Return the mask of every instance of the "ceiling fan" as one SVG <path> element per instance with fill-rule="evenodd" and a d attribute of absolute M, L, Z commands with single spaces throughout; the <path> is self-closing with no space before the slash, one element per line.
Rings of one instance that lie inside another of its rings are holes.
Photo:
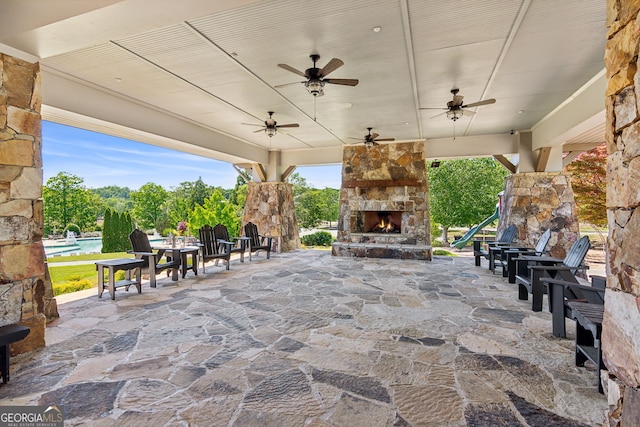
<path fill-rule="evenodd" d="M 271 116 L 275 113 L 272 111 L 268 111 L 269 116 L 264 122 L 264 126 L 262 125 L 251 124 L 247 123 L 242 123 L 245 125 L 255 126 L 259 126 L 262 128 L 253 132 L 255 133 L 263 131 L 270 137 L 273 137 L 277 132 L 278 129 L 283 128 L 290 128 L 299 127 L 299 124 L 296 123 L 290 124 L 277 125 L 277 122 Z"/>
<path fill-rule="evenodd" d="M 299 83 L 303 83 L 310 94 L 315 97 L 324 95 L 323 89 L 326 83 L 350 86 L 355 86 L 359 83 L 359 79 L 340 79 L 326 78 L 327 75 L 344 65 L 343 61 L 337 58 L 333 58 L 321 69 L 316 67 L 316 63 L 321 57 L 317 54 L 313 54 L 309 56 L 313 62 L 313 67 L 306 69 L 304 73 L 286 64 L 278 64 L 278 67 L 282 68 L 307 79 L 306 81 L 285 84 L 274 86 L 277 88 Z"/>
<path fill-rule="evenodd" d="M 467 104 L 463 104 L 463 96 L 459 95 L 459 88 L 455 88 L 450 91 L 453 95 L 453 99 L 447 103 L 447 107 L 421 108 L 419 110 L 431 110 L 435 109 L 442 110 L 448 110 L 443 113 L 439 114 L 433 117 L 439 116 L 442 114 L 446 114 L 447 118 L 453 120 L 454 122 L 463 116 L 471 116 L 475 115 L 475 112 L 464 108 L 471 108 L 495 103 L 496 99 L 487 99 Z"/>
<path fill-rule="evenodd" d="M 373 127 L 367 127 L 368 134 L 364 135 L 364 139 L 360 138 L 356 138 L 350 137 L 350 139 L 358 139 L 363 142 L 366 148 L 369 149 L 374 146 L 377 145 L 379 141 L 394 141 L 396 138 L 378 138 L 379 134 L 377 133 L 371 133 Z"/>

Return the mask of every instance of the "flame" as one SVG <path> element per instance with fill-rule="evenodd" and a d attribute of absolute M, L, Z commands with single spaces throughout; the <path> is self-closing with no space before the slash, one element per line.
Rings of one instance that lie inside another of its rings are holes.
<path fill-rule="evenodd" d="M 380 231 L 384 230 L 388 232 L 392 230 L 393 226 L 392 227 L 391 221 L 386 221 L 383 219 L 381 219 L 379 224 L 377 227 Z"/>

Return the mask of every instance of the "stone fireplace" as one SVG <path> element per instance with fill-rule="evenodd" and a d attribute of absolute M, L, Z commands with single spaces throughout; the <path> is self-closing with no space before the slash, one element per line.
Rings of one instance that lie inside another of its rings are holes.
<path fill-rule="evenodd" d="M 409 142 L 407 143 L 381 144 L 368 149 L 363 145 L 345 147 L 343 155 L 342 184 L 340 196 L 340 210 L 338 224 L 338 240 L 333 246 L 333 254 L 337 256 L 347 256 L 431 260 L 429 216 L 428 211 L 428 190 L 423 142 Z"/>

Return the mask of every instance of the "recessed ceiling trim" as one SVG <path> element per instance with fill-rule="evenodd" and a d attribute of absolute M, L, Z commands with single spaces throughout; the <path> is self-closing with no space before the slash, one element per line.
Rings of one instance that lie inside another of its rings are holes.
<path fill-rule="evenodd" d="M 257 119 L 259 121 L 263 120 L 239 107 L 220 97 L 187 79 L 173 72 L 151 60 L 124 46 L 115 41 L 109 41 L 114 45 L 149 64 L 181 81 L 186 84 L 204 93 L 239 111 Z"/>
<path fill-rule="evenodd" d="M 512 27 L 500 53 L 493 69 L 482 92 L 480 99 L 484 99 L 486 98 L 490 88 L 498 73 L 512 44 L 528 10 L 531 0 L 524 0 L 519 10 Z M 463 134 L 465 136 L 469 134 L 472 125 L 475 119 L 476 115 L 471 117 Z"/>
<path fill-rule="evenodd" d="M 419 100 L 416 69 L 415 65 L 414 50 L 412 40 L 411 30 L 407 0 L 401 0 L 400 5 L 402 20 L 403 30 L 405 41 L 405 46 L 407 51 L 408 65 L 411 82 L 411 85 L 413 93 L 415 117 L 418 128 L 418 131 L 420 138 L 424 138 L 422 127 L 422 121 L 420 120 L 419 105 L 420 105 Z"/>

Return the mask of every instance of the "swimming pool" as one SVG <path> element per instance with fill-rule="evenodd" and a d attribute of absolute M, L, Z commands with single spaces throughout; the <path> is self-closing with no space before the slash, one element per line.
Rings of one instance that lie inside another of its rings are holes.
<path fill-rule="evenodd" d="M 102 243 L 102 238 L 77 238 L 75 243 L 67 242 L 67 239 L 55 240 L 43 240 L 44 247 L 46 256 L 57 256 L 82 254 L 101 253 Z M 161 238 L 149 238 L 150 242 L 154 242 L 161 241 Z"/>

